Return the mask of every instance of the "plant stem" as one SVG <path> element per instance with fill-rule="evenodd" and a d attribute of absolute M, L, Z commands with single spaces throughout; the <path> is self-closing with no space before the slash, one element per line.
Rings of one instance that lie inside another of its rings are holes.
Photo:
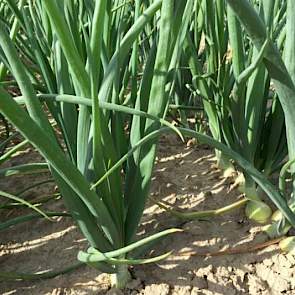
<path fill-rule="evenodd" d="M 117 273 L 113 274 L 111 274 L 111 286 L 119 289 L 123 289 L 131 278 L 131 276 L 128 270 L 128 265 L 124 264 L 122 265 L 118 265 L 117 269 Z"/>
<path fill-rule="evenodd" d="M 260 197 L 259 196 L 257 191 L 256 184 L 252 178 L 250 176 L 246 175 L 245 176 L 245 181 L 244 188 L 244 192 L 247 198 L 247 199 L 257 201 L 261 201 Z"/>
<path fill-rule="evenodd" d="M 168 211 L 174 216 L 178 218 L 185 219 L 195 219 L 208 218 L 225 214 L 231 211 L 239 208 L 246 204 L 248 200 L 245 198 L 242 199 L 227 206 L 223 207 L 213 210 L 209 210 L 193 212 L 179 212 L 179 211 L 168 208 L 167 206 L 160 202 L 155 201 L 159 207 Z"/>
<path fill-rule="evenodd" d="M 216 153 L 217 163 L 218 169 L 219 167 L 222 171 L 223 169 L 223 175 L 226 177 L 231 175 L 235 170 L 235 169 L 231 162 L 229 158 L 221 152 L 216 150 L 215 153 Z"/>

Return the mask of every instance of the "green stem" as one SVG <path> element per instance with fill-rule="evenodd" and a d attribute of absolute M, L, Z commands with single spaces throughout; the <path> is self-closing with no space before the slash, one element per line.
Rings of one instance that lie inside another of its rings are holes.
<path fill-rule="evenodd" d="M 229 158 L 221 152 L 217 150 L 215 150 L 215 152 L 217 160 L 217 164 L 218 168 L 219 168 L 224 171 L 224 176 L 231 175 L 232 172 L 235 171 L 234 167 L 231 162 Z"/>
<path fill-rule="evenodd" d="M 289 168 L 295 163 L 295 159 L 288 161 L 282 168 L 280 172 L 279 179 L 279 188 L 282 195 L 286 197 L 286 192 L 285 194 L 286 186 L 286 176 Z"/>
<path fill-rule="evenodd" d="M 209 218 L 222 215 L 239 208 L 245 205 L 248 201 L 246 198 L 244 198 L 227 206 L 222 207 L 214 210 L 209 210 L 194 212 L 179 212 L 179 211 L 168 208 L 167 206 L 160 202 L 156 202 L 159 207 L 169 212 L 174 216 L 178 218 L 185 219 L 194 219 Z"/>
<path fill-rule="evenodd" d="M 19 19 L 16 16 L 15 18 L 12 25 L 9 37 L 10 37 L 12 41 L 14 41 L 16 37 L 20 27 Z M 4 64 L 3 62 L 1 63 L 0 64 L 0 81 L 3 81 L 5 78 L 7 74 L 7 69 Z M 20 10 L 22 9 L 25 3 L 25 0 L 20 0 L 19 2 L 19 6 L 18 6 Z"/>
<path fill-rule="evenodd" d="M 113 274 L 111 274 L 111 286 L 119 289 L 123 289 L 130 280 L 131 278 L 131 276 L 128 270 L 128 265 L 122 264 L 124 265 L 118 265 L 117 268 L 117 273 Z"/>
<path fill-rule="evenodd" d="M 84 265 L 83 263 L 79 262 L 60 270 L 56 271 L 49 271 L 41 273 L 30 273 L 10 272 L 0 272 L 0 281 L 9 281 L 22 280 L 20 281 L 29 280 L 33 280 L 48 279 L 53 278 L 62 274 L 65 274 L 75 270 L 79 268 Z"/>
<path fill-rule="evenodd" d="M 45 173 L 49 172 L 47 163 L 27 163 L 29 164 L 24 164 L 6 168 L 0 169 L 0 176 L 2 177 L 11 176 L 19 174 L 31 174 L 36 173 L 40 174 L 41 173 Z"/>
<path fill-rule="evenodd" d="M 43 216 L 37 213 L 32 213 L 32 214 L 21 216 L 16 217 L 1 223 L 0 224 L 0 231 L 1 231 L 15 225 L 20 224 L 24 222 L 27 222 L 32 220 L 37 219 L 43 218 Z M 45 214 L 50 217 L 71 217 L 71 214 L 64 212 L 46 212 L 45 210 Z"/>
<path fill-rule="evenodd" d="M 27 144 L 28 144 L 28 140 L 25 140 L 20 143 L 16 145 L 7 152 L 0 157 L 0 165 L 12 157 L 13 155 Z"/>
<path fill-rule="evenodd" d="M 30 204 L 37 206 L 43 205 L 51 200 L 57 199 L 61 197 L 62 196 L 58 193 L 54 194 L 45 195 L 41 197 L 37 197 L 36 199 L 30 200 Z M 0 206 L 0 209 L 10 209 L 18 207 L 22 207 L 26 205 L 21 202 L 8 202 Z M 17 194 L 16 196 L 18 196 Z"/>
<path fill-rule="evenodd" d="M 258 194 L 256 185 L 255 181 L 250 177 L 251 176 L 245 175 L 244 192 L 247 198 L 247 199 L 257 201 L 261 201 L 261 200 Z"/>

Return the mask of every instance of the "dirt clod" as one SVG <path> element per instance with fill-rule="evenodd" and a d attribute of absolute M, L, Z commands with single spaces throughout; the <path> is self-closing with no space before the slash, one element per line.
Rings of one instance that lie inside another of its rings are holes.
<path fill-rule="evenodd" d="M 154 294 L 163 295 L 168 295 L 170 290 L 170 286 L 166 284 L 153 284 L 146 287 L 144 291 L 144 295 L 156 295 Z"/>

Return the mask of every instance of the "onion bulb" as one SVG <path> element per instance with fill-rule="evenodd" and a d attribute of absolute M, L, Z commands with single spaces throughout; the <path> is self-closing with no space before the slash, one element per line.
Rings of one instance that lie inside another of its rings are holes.
<path fill-rule="evenodd" d="M 259 223 L 265 223 L 268 221 L 272 214 L 272 211 L 270 207 L 262 201 L 251 200 L 247 203 L 246 210 L 246 215 L 248 218 L 253 220 Z"/>
<path fill-rule="evenodd" d="M 273 214 L 271 218 L 272 221 L 276 222 L 280 221 L 283 217 L 283 215 L 280 210 L 276 210 Z"/>
<path fill-rule="evenodd" d="M 284 239 L 280 241 L 279 245 L 280 249 L 284 252 L 289 253 L 293 255 L 295 255 L 295 236 L 289 236 L 291 237 L 284 238 Z"/>

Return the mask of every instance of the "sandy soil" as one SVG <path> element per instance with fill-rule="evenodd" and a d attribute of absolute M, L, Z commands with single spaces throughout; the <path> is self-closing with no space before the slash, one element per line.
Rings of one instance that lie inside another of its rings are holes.
<path fill-rule="evenodd" d="M 219 251 L 232 247 L 248 247 L 265 241 L 265 236 L 259 233 L 260 227 L 245 219 L 243 208 L 226 215 L 209 220 L 185 221 L 177 219 L 150 202 L 147 206 L 139 231 L 141 235 L 156 232 L 162 229 L 176 227 L 184 229 L 183 233 L 176 234 L 161 241 L 157 246 L 156 254 L 164 253 L 168 250 L 175 250 L 167 260 L 157 264 L 133 267 L 131 271 L 134 278 L 124 291 L 110 290 L 108 276 L 88 267 L 84 266 L 71 273 L 59 276 L 53 279 L 29 282 L 0 282 L 0 294 L 22 294 L 26 295 L 41 294 L 144 294 L 161 295 L 180 294 L 184 295 L 219 294 L 295 294 L 295 258 L 290 255 L 281 254 L 276 244 L 252 253 L 206 257 L 197 254 Z M 201 210 L 217 208 L 231 203 L 237 199 L 239 192 L 235 190 L 229 191 L 234 179 L 222 178 L 222 173 L 214 167 L 214 157 L 212 151 L 203 146 L 185 146 L 172 136 L 161 138 L 151 192 L 153 197 L 167 202 L 176 207 L 188 210 Z M 24 271 L 35 272 L 43 270 L 63 268 L 76 262 L 77 250 L 86 248 L 86 242 L 69 218 L 59 218 L 57 222 L 52 222 L 42 219 L 22 224 L 4 231 L 0 232 L 0 271 Z M 45 174 L 22 177 L 12 177 L 0 180 L 1 190 L 16 192 L 31 182 L 47 179 L 49 175 Z M 27 193 L 32 198 L 54 191 L 53 184 L 46 184 Z M 28 161 L 33 157 L 36 161 L 36 155 L 30 152 L 13 159 L 9 165 Z M 47 204 L 49 210 L 64 210 L 62 202 L 56 200 Z M 0 214 L 1 220 L 14 216 L 20 212 L 15 210 Z M 181 255 L 182 251 L 189 251 L 194 255 Z M 22 213 L 30 212 L 24 209 Z"/>

